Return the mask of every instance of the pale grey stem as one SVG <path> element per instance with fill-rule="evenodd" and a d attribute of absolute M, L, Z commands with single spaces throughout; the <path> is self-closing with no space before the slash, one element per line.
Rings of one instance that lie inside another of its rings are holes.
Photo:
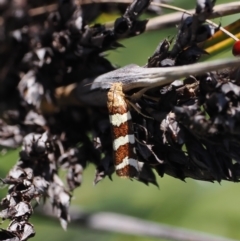
<path fill-rule="evenodd" d="M 91 213 L 81 212 L 76 209 L 71 212 L 70 210 L 71 221 L 71 225 L 79 227 L 84 227 L 90 229 L 101 231 L 112 232 L 120 233 L 128 235 L 132 235 L 141 237 L 145 236 L 146 237 L 158 238 L 176 241 L 238 241 L 236 240 L 215 236 L 208 234 L 202 233 L 174 227 L 167 225 L 157 223 L 148 221 L 141 219 L 129 216 L 115 213 L 105 212 Z M 54 217 L 51 207 L 46 207 L 38 213 L 50 217 Z"/>
<path fill-rule="evenodd" d="M 93 106 L 106 106 L 106 91 L 102 90 L 108 90 L 112 84 L 119 82 L 123 83 L 123 91 L 125 92 L 137 88 L 147 88 L 147 89 L 166 85 L 171 83 L 176 80 L 193 75 L 196 76 L 210 71 L 219 70 L 225 68 L 232 68 L 240 65 L 240 59 L 226 59 L 222 60 L 219 60 L 188 65 L 174 67 L 160 68 L 148 68 L 140 67 L 136 65 L 129 65 L 107 73 L 92 79 L 86 79 L 77 85 L 77 94 L 80 101 L 88 105 Z"/>

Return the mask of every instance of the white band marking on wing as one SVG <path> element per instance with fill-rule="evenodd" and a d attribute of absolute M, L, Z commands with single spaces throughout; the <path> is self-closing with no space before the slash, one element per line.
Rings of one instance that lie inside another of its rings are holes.
<path fill-rule="evenodd" d="M 139 168 L 138 165 L 138 161 L 136 159 L 130 158 L 128 156 L 124 158 L 120 164 L 116 165 L 115 169 L 116 167 L 116 171 L 117 170 L 121 169 L 127 166 L 128 165 L 135 167 L 135 168 L 138 172 Z"/>
<path fill-rule="evenodd" d="M 113 150 L 116 151 L 117 151 L 117 150 L 119 147 L 128 143 L 134 144 L 135 142 L 135 138 L 133 134 L 129 135 L 123 136 L 121 136 L 114 140 L 113 143 Z"/>
<path fill-rule="evenodd" d="M 111 124 L 114 126 L 118 126 L 118 127 L 122 124 L 128 121 L 129 120 L 131 120 L 131 115 L 129 111 L 127 113 L 121 114 L 115 113 L 117 114 L 111 115 L 109 116 Z"/>

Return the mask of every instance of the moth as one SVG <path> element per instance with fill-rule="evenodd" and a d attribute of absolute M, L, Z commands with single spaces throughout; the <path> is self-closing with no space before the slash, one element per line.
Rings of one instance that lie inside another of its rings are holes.
<path fill-rule="evenodd" d="M 111 126 L 111 130 L 113 139 L 113 154 L 116 172 L 118 176 L 123 177 L 130 178 L 137 177 L 139 173 L 139 168 L 138 163 L 135 146 L 135 141 L 134 132 L 131 114 L 129 110 L 129 106 L 124 95 L 122 87 L 122 83 L 114 83 L 108 92 L 107 97 L 107 105 L 109 113 L 109 117 Z"/>

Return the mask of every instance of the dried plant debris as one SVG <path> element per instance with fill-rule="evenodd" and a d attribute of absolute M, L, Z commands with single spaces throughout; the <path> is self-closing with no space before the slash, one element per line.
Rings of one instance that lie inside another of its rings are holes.
<path fill-rule="evenodd" d="M 0 31 L 0 146 L 14 148 L 22 146 L 17 163 L 1 181 L 8 186 L 8 194 L 2 199 L 0 216 L 3 220 L 10 219 L 8 230 L 0 229 L 0 240 L 12 241 L 25 240 L 35 235 L 34 226 L 28 222 L 34 207 L 42 201 L 49 200 L 56 212 L 64 229 L 70 219 L 68 211 L 73 191 L 82 184 L 82 174 L 88 163 L 96 165 L 95 184 L 107 176 L 111 179 L 115 169 L 112 144 L 111 127 L 105 101 L 101 107 L 79 102 L 79 98 L 74 97 L 74 86 L 89 86 L 95 77 L 110 72 L 116 68 L 103 56 L 105 51 L 122 47 L 118 40 L 139 35 L 145 30 L 147 20 L 139 20 L 139 15 L 149 8 L 151 0 L 134 0 L 128 7 L 123 4 L 115 5 L 116 9 L 122 13 L 122 17 L 117 18 L 113 28 L 109 30 L 102 24 L 88 25 L 89 21 L 98 16 L 102 9 L 111 9 L 113 5 L 109 3 L 78 6 L 73 0 L 59 1 L 57 10 L 49 13 L 30 15 L 28 10 L 43 5 L 46 1 L 39 0 L 29 1 L 1 1 L 0 6 L 1 20 Z M 135 141 L 135 150 L 139 167 L 138 174 L 134 179 L 144 183 L 157 185 L 154 169 L 161 178 L 166 174 L 182 180 L 190 178 L 211 182 L 225 180 L 238 182 L 240 178 L 240 148 L 239 144 L 240 132 L 240 68 L 231 69 L 227 68 L 219 71 L 205 73 L 201 75 L 188 76 L 182 81 L 176 80 L 172 84 L 148 89 L 139 99 L 129 98 L 140 89 L 133 89 L 124 93 L 131 112 Z M 196 11 L 193 16 L 184 17 L 179 24 L 176 38 L 162 40 L 144 68 L 171 67 L 195 63 L 206 53 L 198 44 L 209 38 L 217 29 L 204 22 L 213 11 L 215 0 L 197 0 Z M 66 181 L 62 180 L 59 175 L 60 168 L 65 171 Z M 108 90 L 95 92 L 97 98 Z M 56 1 L 47 1 L 50 5 Z M 92 14 L 88 15 L 90 6 Z"/>

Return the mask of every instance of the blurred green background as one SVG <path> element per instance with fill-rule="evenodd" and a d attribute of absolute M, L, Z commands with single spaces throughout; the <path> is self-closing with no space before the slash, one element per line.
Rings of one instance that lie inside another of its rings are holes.
<path fill-rule="evenodd" d="M 148 186 L 137 182 L 121 179 L 113 175 L 113 183 L 107 178 L 95 186 L 93 186 L 93 180 L 95 171 L 93 166 L 89 166 L 84 173 L 84 178 L 83 185 L 75 191 L 72 205 L 76 207 L 80 210 L 91 212 L 114 212 L 129 215 L 143 219 L 189 229 L 227 237 L 236 239 L 240 239 L 240 184 L 224 182 L 220 184 L 206 183 L 187 179 L 185 183 L 170 177 L 158 178 L 160 189 L 152 185 Z M 96 240 L 114 241 L 123 240 L 137 240 L 141 241 L 150 240 L 154 240 L 154 238 L 141 237 L 96 231 L 73 227 L 70 223 L 67 231 L 63 231 L 58 221 L 55 221 L 33 215 L 34 216 L 31 220 L 35 227 L 37 234 L 32 240 L 39 241 L 52 241 L 79 240 L 83 241 L 87 240 L 91 241 Z M 152 54 L 158 44 L 163 38 L 175 36 L 177 31 L 174 29 L 161 30 L 144 34 L 135 38 L 122 41 L 125 48 L 121 48 L 115 51 L 108 52 L 108 58 L 114 63 L 120 66 L 132 63 L 143 65 L 147 62 L 148 57 Z M 11 151 L 0 158 L 0 177 L 4 177 L 9 169 L 14 164 L 18 157 L 18 151 Z M 196 1 L 183 0 L 179 0 L 172 3 L 178 6 L 189 9 L 194 7 Z M 223 26 L 239 18 L 238 14 L 229 17 L 215 20 L 217 24 L 221 21 Z M 228 48 L 212 57 L 217 58 L 231 56 L 231 49 Z M 7 192 L 6 188 L 0 190 L 1 199 Z M 1 227 L 5 227 L 8 223 L 6 220 Z M 217 3 L 221 3 L 225 1 L 217 1 Z"/>

